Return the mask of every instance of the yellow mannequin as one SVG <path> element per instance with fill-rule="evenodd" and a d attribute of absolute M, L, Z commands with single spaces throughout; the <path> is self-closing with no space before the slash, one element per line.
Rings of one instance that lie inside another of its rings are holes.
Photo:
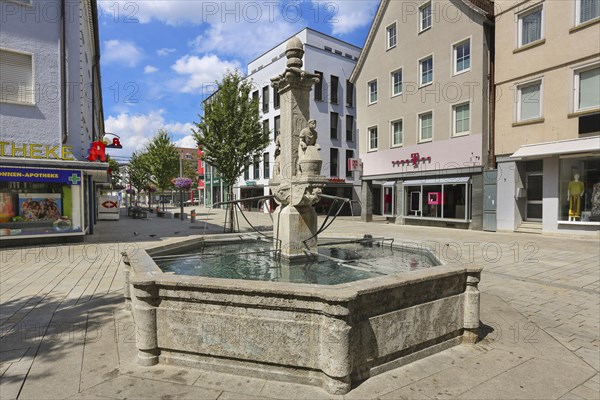
<path fill-rule="evenodd" d="M 581 197 L 584 192 L 584 186 L 583 182 L 579 181 L 579 174 L 574 174 L 573 181 L 569 182 L 568 189 L 569 211 L 569 221 L 573 221 L 577 219 L 581 220 Z"/>

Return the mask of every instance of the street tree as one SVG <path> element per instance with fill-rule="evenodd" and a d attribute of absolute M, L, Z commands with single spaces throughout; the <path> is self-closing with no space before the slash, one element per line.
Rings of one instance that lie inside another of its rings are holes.
<path fill-rule="evenodd" d="M 172 179 L 179 175 L 179 155 L 174 144 L 165 130 L 159 129 L 157 133 L 146 147 L 144 156 L 147 163 L 147 168 L 152 178 L 158 189 L 164 196 L 164 191 L 172 187 Z"/>
<path fill-rule="evenodd" d="M 134 152 L 131 157 L 127 166 L 128 183 L 132 189 L 135 189 L 136 194 L 140 193 L 150 182 L 150 171 L 147 159 L 146 154 L 142 152 Z"/>
<path fill-rule="evenodd" d="M 228 199 L 233 199 L 233 184 L 255 157 L 260 158 L 269 143 L 269 135 L 263 133 L 260 121 L 258 100 L 251 97 L 252 86 L 238 71 L 230 72 L 225 75 L 220 83 L 216 81 L 217 89 L 213 95 L 203 103 L 203 115 L 199 115 L 201 121 L 196 124 L 197 129 L 193 129 L 193 135 L 198 144 L 203 150 L 203 160 L 217 169 L 228 191 Z M 229 229 L 233 232 L 233 206 L 229 204 Z"/>
<path fill-rule="evenodd" d="M 122 177 L 120 165 L 117 161 L 108 156 L 108 160 L 110 172 L 111 182 L 111 189 L 115 189 L 123 187 L 122 186 Z"/>

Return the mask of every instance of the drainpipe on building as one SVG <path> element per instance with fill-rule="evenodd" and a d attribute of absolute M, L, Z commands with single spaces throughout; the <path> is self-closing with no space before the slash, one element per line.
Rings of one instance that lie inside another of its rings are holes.
<path fill-rule="evenodd" d="M 61 117 L 61 125 L 62 137 L 61 135 L 62 144 L 66 144 L 68 138 L 67 121 L 67 98 L 66 65 L 67 62 L 66 57 L 66 0 L 61 0 L 61 18 L 60 51 L 61 69 L 60 73 L 61 85 L 61 105 L 60 109 Z"/>
<path fill-rule="evenodd" d="M 490 113 L 488 133 L 488 144 L 489 148 L 488 153 L 488 161 L 487 163 L 490 168 L 496 168 L 495 149 L 495 113 L 496 99 L 495 76 L 495 33 L 492 28 L 490 34 L 491 39 L 490 54 L 489 81 L 490 88 L 489 91 L 489 111 Z"/>

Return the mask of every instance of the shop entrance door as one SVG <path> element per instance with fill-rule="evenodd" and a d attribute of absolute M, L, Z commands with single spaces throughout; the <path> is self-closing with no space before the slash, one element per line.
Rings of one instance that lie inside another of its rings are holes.
<path fill-rule="evenodd" d="M 542 172 L 527 172 L 526 193 L 526 221 L 542 221 L 543 195 L 543 176 Z"/>

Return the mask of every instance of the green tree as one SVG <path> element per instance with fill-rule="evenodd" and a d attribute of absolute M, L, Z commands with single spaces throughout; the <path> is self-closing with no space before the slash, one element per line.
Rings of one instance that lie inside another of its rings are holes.
<path fill-rule="evenodd" d="M 135 190 L 137 194 L 142 190 L 149 184 L 151 172 L 150 171 L 147 156 L 144 152 L 134 152 L 131 157 L 128 165 L 127 166 L 128 183 Z"/>
<path fill-rule="evenodd" d="M 172 179 L 179 175 L 179 155 L 167 132 L 161 129 L 157 133 L 146 147 L 145 155 L 145 159 L 147 163 L 147 167 L 154 182 L 163 195 L 164 191 L 172 186 Z"/>
<path fill-rule="evenodd" d="M 259 116 L 259 109 L 258 100 L 251 98 L 252 85 L 237 71 L 226 73 L 221 83 L 217 82 L 218 88 L 211 98 L 204 102 L 204 115 L 198 115 L 202 119 L 196 124 L 197 129 L 193 130 L 195 139 L 204 152 L 203 159 L 218 170 L 224 184 L 228 189 L 228 198 L 233 199 L 232 189 L 237 177 L 241 175 L 246 167 L 256 157 L 261 157 L 264 150 L 269 143 L 269 136 L 263 133 Z M 230 214 L 229 223 L 230 231 L 233 231 L 233 206 L 228 207 Z"/>
<path fill-rule="evenodd" d="M 118 162 L 108 156 L 108 160 L 109 166 L 111 173 L 111 189 L 119 188 L 122 187 L 122 177 L 120 165 Z"/>

